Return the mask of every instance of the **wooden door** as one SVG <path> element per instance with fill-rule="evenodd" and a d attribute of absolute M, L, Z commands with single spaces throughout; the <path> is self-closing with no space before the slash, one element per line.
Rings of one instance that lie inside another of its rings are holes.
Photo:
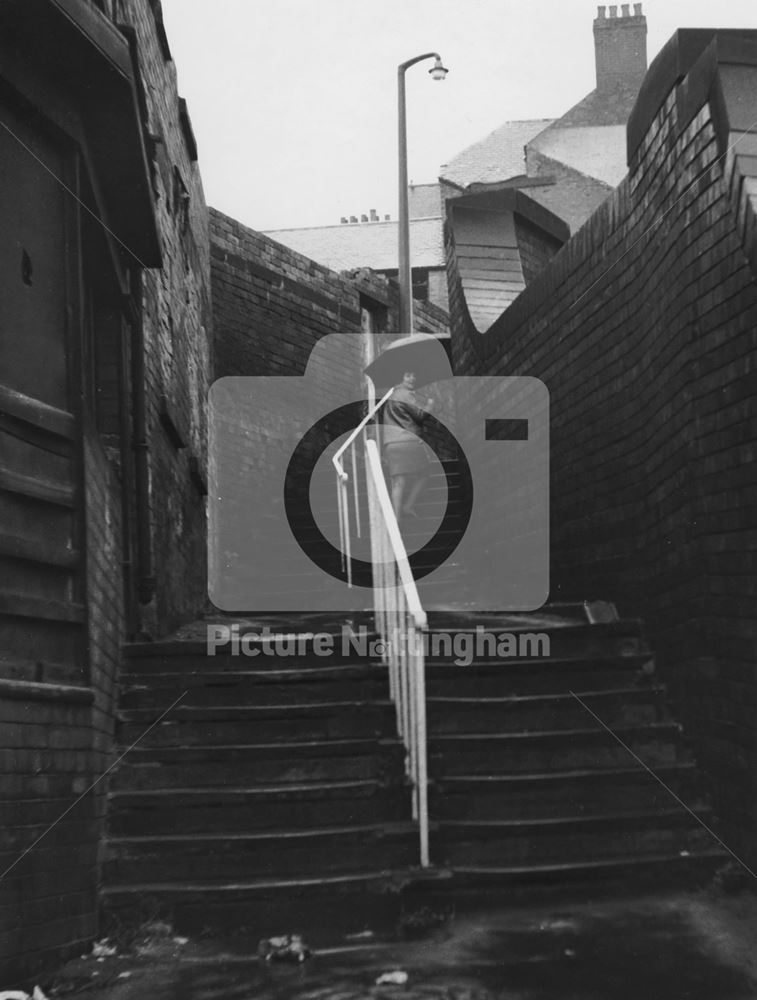
<path fill-rule="evenodd" d="M 46 129 L 43 121 L 20 112 L 0 97 L 0 566 L 0 676 L 49 681 L 86 682 L 82 496 L 79 419 L 75 415 L 78 356 L 75 301 L 76 232 L 70 221 L 76 218 L 76 203 L 60 182 L 70 180 L 72 156 L 64 141 Z"/>

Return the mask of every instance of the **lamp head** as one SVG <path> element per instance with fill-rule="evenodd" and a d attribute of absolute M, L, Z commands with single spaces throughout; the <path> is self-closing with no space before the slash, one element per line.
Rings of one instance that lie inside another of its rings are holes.
<path fill-rule="evenodd" d="M 434 80 L 444 80 L 448 72 L 448 69 L 444 67 L 440 57 L 436 55 L 434 66 L 428 71 Z"/>

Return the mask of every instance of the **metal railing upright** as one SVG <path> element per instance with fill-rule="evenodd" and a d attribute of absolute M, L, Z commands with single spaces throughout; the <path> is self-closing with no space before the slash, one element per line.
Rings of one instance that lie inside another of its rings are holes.
<path fill-rule="evenodd" d="M 390 389 L 379 403 L 369 408 L 369 412 L 336 453 L 332 461 L 336 470 L 340 544 L 348 585 L 352 585 L 351 554 L 351 529 L 349 475 L 345 470 L 342 457 L 350 449 L 353 482 L 354 518 L 357 534 L 361 535 L 356 448 L 361 440 L 364 457 L 373 582 L 373 604 L 376 626 L 382 646 L 382 657 L 388 668 L 390 695 L 395 705 L 398 731 L 405 748 L 405 767 L 413 792 L 413 817 L 418 823 L 421 868 L 430 866 L 429 844 L 427 749 L 425 674 L 425 637 L 428 621 L 420 600 L 407 553 L 385 480 L 377 441 L 368 436 L 367 427 L 394 391 Z"/>

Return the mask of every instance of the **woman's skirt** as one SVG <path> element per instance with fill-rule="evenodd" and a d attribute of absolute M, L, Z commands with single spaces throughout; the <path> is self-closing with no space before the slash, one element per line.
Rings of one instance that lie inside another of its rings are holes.
<path fill-rule="evenodd" d="M 391 442 L 384 445 L 384 458 L 389 476 L 420 474 L 425 473 L 428 465 L 428 455 L 426 447 L 420 439 Z"/>

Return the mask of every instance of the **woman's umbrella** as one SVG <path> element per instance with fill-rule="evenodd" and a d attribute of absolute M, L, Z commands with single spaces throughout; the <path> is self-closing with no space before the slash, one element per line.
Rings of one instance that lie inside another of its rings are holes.
<path fill-rule="evenodd" d="M 379 356 L 365 370 L 365 374 L 371 378 L 377 388 L 388 388 L 401 383 L 404 373 L 410 371 L 416 374 L 416 387 L 429 383 L 451 378 L 451 339 L 449 334 L 436 335 L 421 333 L 416 333 L 399 339 L 389 344 Z"/>

